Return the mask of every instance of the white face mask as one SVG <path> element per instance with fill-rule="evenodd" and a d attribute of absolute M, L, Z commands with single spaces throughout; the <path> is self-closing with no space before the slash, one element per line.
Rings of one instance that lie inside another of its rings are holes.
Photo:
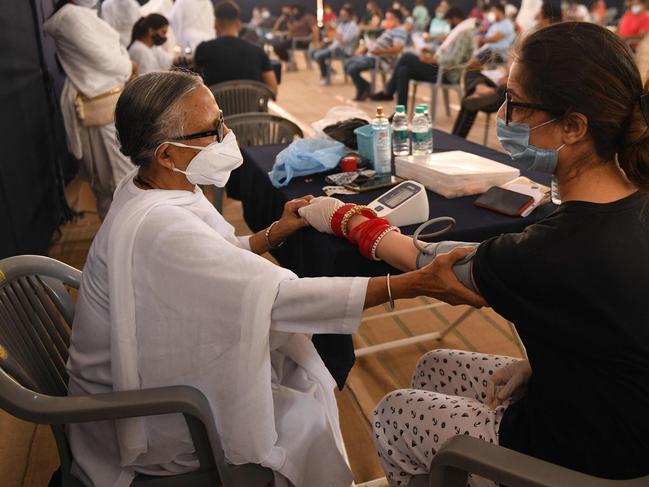
<path fill-rule="evenodd" d="M 225 186 L 229 178 L 232 171 L 241 166 L 243 159 L 233 132 L 229 131 L 225 136 L 221 143 L 217 142 L 212 143 L 204 147 L 193 146 L 171 141 L 164 142 L 174 146 L 188 148 L 200 151 L 190 162 L 185 171 L 183 171 L 174 167 L 172 171 L 184 174 L 189 182 L 193 184 L 214 185 L 221 188 Z"/>
<path fill-rule="evenodd" d="M 496 20 L 496 14 L 493 12 L 488 12 L 485 16 L 485 17 L 490 23 L 494 23 Z"/>
<path fill-rule="evenodd" d="M 642 12 L 643 7 L 640 5 L 633 5 L 631 8 L 631 12 L 636 15 Z"/>

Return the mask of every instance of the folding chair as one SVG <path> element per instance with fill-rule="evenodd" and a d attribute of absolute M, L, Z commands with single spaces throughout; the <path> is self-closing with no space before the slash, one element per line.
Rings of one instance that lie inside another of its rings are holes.
<path fill-rule="evenodd" d="M 419 85 L 426 85 L 431 87 L 431 101 L 430 114 L 431 120 L 435 120 L 437 109 L 437 103 L 438 91 L 442 90 L 447 118 L 451 116 L 450 107 L 450 99 L 449 94 L 450 90 L 454 90 L 461 101 L 464 92 L 462 84 L 463 74 L 461 74 L 459 83 L 448 83 L 444 82 L 444 74 L 454 70 L 464 70 L 467 65 L 458 65 L 456 66 L 439 66 L 435 82 L 412 80 L 410 108 L 412 114 L 416 106 L 416 96 Z"/>
<path fill-rule="evenodd" d="M 387 85 L 386 84 L 386 73 L 391 71 L 398 57 L 391 57 L 375 56 L 375 63 L 374 67 L 371 72 L 370 91 L 371 93 L 375 93 L 377 90 L 377 76 L 380 75 L 382 79 L 383 86 Z"/>
<path fill-rule="evenodd" d="M 299 50 L 304 52 L 305 61 L 308 69 L 312 69 L 312 65 L 311 60 L 309 56 L 308 49 L 308 44 L 307 47 L 300 47 L 299 44 L 302 43 L 311 43 L 313 37 L 311 34 L 307 36 L 297 37 L 293 37 L 291 40 L 291 47 L 289 50 L 289 56 L 291 61 L 295 63 L 295 52 Z"/>
<path fill-rule="evenodd" d="M 253 486 L 266 487 L 273 479 L 273 472 L 258 465 L 231 466 L 226 463 L 213 415 L 207 398 L 197 389 L 187 386 L 173 386 L 78 396 L 67 396 L 68 377 L 65 365 L 67 361 L 71 330 L 75 309 L 70 290 L 80 288 L 81 271 L 48 257 L 25 255 L 0 260 L 0 407 L 18 418 L 32 422 L 51 425 L 58 450 L 61 466 L 57 473 L 58 485 L 78 487 L 84 484 L 71 474 L 72 456 L 64 429 L 65 424 L 171 414 L 184 414 L 200 465 L 198 470 L 186 474 L 164 477 L 137 475 L 132 485 L 156 487 L 195 486 Z M 49 485 L 56 485 L 57 481 L 54 476 Z"/>
<path fill-rule="evenodd" d="M 337 56 L 334 55 L 326 60 L 327 69 L 326 82 L 327 86 L 331 84 L 332 68 L 333 61 L 337 60 L 341 61 L 342 66 L 341 67 L 343 74 L 345 83 L 347 83 L 348 77 L 346 72 L 344 68 L 344 63 L 350 56 L 345 54 Z M 354 42 L 351 51 L 353 53 L 357 50 L 360 42 L 360 36 Z"/>

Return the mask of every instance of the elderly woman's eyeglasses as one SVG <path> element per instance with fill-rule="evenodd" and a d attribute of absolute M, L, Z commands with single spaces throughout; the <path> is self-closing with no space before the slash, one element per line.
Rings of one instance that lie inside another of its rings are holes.
<path fill-rule="evenodd" d="M 225 128 L 223 112 L 219 109 L 219 118 L 217 122 L 216 127 L 214 130 L 205 131 L 181 136 L 168 139 L 171 141 L 183 141 L 203 138 L 205 137 L 216 136 L 216 140 L 219 144 L 223 141 Z"/>
<path fill-rule="evenodd" d="M 510 92 L 506 90 L 505 95 L 505 121 L 508 126 L 512 118 L 513 108 L 520 108 L 537 110 L 549 112 L 554 112 L 543 105 L 537 104 L 521 103 L 512 101 L 512 96 Z"/>

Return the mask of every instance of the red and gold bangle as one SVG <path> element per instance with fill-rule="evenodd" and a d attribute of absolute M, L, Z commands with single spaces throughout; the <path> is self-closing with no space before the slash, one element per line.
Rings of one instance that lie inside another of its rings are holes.
<path fill-rule="evenodd" d="M 395 231 L 400 233 L 400 229 L 397 227 L 391 226 L 384 230 L 374 242 L 371 249 L 370 253 L 371 259 L 377 261 L 382 260 L 376 257 L 376 252 L 380 243 L 384 237 L 388 235 L 390 232 Z"/>
<path fill-rule="evenodd" d="M 385 224 L 381 223 L 381 224 L 367 229 L 359 238 L 359 250 L 362 255 L 369 259 L 372 258 L 371 254 L 371 250 L 373 245 L 376 240 L 386 229 L 390 228 L 390 224 L 386 223 Z"/>
<path fill-rule="evenodd" d="M 382 218 L 375 218 L 364 221 L 355 227 L 349 232 L 348 239 L 354 245 L 358 244 L 359 238 L 358 238 L 366 229 L 378 224 L 389 224 L 389 222 Z"/>
<path fill-rule="evenodd" d="M 368 207 L 363 205 L 356 205 L 350 210 L 345 214 L 341 222 L 341 229 L 343 237 L 348 237 L 348 224 L 352 217 L 356 215 L 360 215 L 370 219 L 373 219 L 377 217 L 377 215 L 375 211 Z"/>
<path fill-rule="evenodd" d="M 334 213 L 331 218 L 330 227 L 335 235 L 339 236 L 339 237 L 343 236 L 341 228 L 341 223 L 343 218 L 348 211 L 354 208 L 355 204 L 347 204 L 342 206 L 337 210 Z"/>

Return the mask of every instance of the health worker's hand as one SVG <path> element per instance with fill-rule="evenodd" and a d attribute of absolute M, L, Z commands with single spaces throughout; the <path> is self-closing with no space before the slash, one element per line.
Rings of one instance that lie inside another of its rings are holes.
<path fill-rule="evenodd" d="M 529 361 L 525 360 L 517 360 L 517 361 L 507 365 L 497 370 L 490 378 L 487 385 L 487 396 L 486 403 L 493 409 L 512 400 L 515 401 L 523 397 L 528 382 L 532 374 L 532 370 Z"/>
<path fill-rule="evenodd" d="M 454 264 L 468 255 L 476 248 L 472 247 L 459 247 L 448 253 L 442 254 L 438 256 L 428 265 L 414 272 L 417 276 L 417 289 L 421 294 L 438 299 L 452 305 L 468 304 L 477 308 L 488 305 L 483 297 L 470 290 L 459 281 L 452 269 Z"/>
<path fill-rule="evenodd" d="M 308 195 L 301 198 L 289 201 L 285 204 L 283 213 L 272 232 L 273 240 L 285 240 L 296 231 L 309 225 L 309 223 L 300 215 L 299 210 L 304 207 L 308 206 L 315 197 Z"/>
<path fill-rule="evenodd" d="M 344 203 L 336 198 L 328 197 L 316 197 L 311 200 L 309 205 L 303 206 L 299 209 L 299 215 L 307 221 L 314 228 L 320 232 L 323 233 L 333 234 L 331 227 L 331 219 L 333 215 Z"/>

